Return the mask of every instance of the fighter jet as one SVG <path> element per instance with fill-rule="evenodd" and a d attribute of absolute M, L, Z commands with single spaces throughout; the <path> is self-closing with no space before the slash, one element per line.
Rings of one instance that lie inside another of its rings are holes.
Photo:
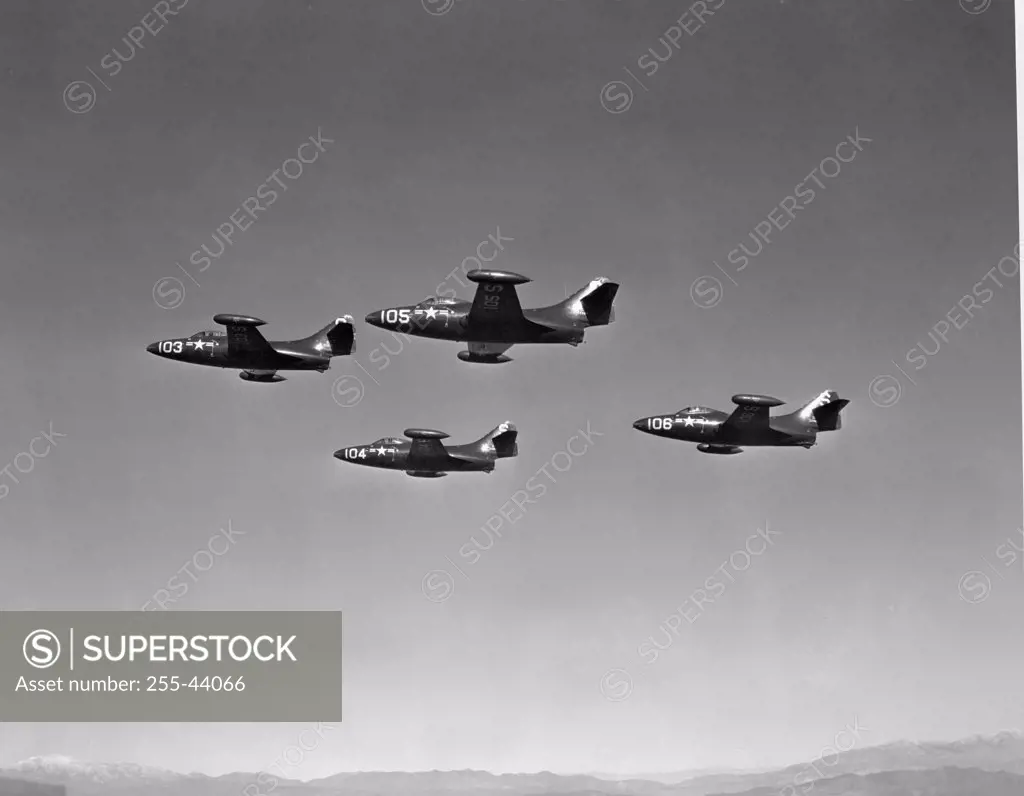
<path fill-rule="evenodd" d="M 226 330 L 211 330 L 198 332 L 186 338 L 164 340 L 148 345 L 147 351 L 161 357 L 189 363 L 216 367 L 241 369 L 240 378 L 247 381 L 269 383 L 284 381 L 285 377 L 276 374 L 280 370 L 314 370 L 322 373 L 329 369 L 331 357 L 350 355 L 355 349 L 353 318 L 349 315 L 338 318 L 315 334 L 299 340 L 278 342 L 268 342 L 257 328 L 266 322 L 254 317 L 231 314 L 216 314 L 213 321 L 226 326 Z"/>
<path fill-rule="evenodd" d="M 392 437 L 385 437 L 371 444 L 345 448 L 335 451 L 334 457 L 342 461 L 378 468 L 405 471 L 408 476 L 423 478 L 440 478 L 451 472 L 475 471 L 489 473 L 494 470 L 496 460 L 518 456 L 517 429 L 511 422 L 504 422 L 480 439 L 469 444 L 445 446 L 440 441 L 449 437 L 447 433 L 435 430 L 411 428 L 403 431 L 408 440 Z"/>
<path fill-rule="evenodd" d="M 657 436 L 696 443 L 698 451 L 714 454 L 735 454 L 743 452 L 741 446 L 799 446 L 808 449 L 815 446 L 818 432 L 835 431 L 841 428 L 840 412 L 850 401 L 840 398 L 836 391 L 826 390 L 799 410 L 787 415 L 769 416 L 769 408 L 780 406 L 786 402 L 769 396 L 740 394 L 731 397 L 737 408 L 729 415 L 722 411 L 700 406 L 688 407 L 673 414 L 650 416 L 633 422 L 634 429 Z"/>
<path fill-rule="evenodd" d="M 414 336 L 467 343 L 467 350 L 458 352 L 458 359 L 468 362 L 495 364 L 512 361 L 505 353 L 513 344 L 534 343 L 562 343 L 575 346 L 584 341 L 584 330 L 592 326 L 604 326 L 614 321 L 613 301 L 619 286 L 605 278 L 594 279 L 588 285 L 557 304 L 537 309 L 522 309 L 515 287 L 533 280 L 512 272 L 479 269 L 467 272 L 467 278 L 478 284 L 473 302 L 452 298 L 430 298 L 416 304 L 373 311 L 364 318 L 369 325 Z"/>

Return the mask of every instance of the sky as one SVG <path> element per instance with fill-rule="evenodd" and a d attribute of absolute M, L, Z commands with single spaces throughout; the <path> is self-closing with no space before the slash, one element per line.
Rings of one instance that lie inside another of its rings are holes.
<path fill-rule="evenodd" d="M 137 610 L 230 520 L 238 542 L 192 585 L 176 609 L 344 611 L 344 720 L 288 774 L 306 779 L 345 770 L 650 771 L 780 765 L 813 758 L 856 720 L 865 746 L 901 739 L 948 739 L 1024 726 L 1019 610 L 1024 591 L 1022 489 L 1013 18 L 1011 3 L 903 2 L 707 2 L 714 16 L 659 2 L 190 1 L 160 27 L 146 2 L 14 1 L 0 9 L 4 236 L 0 240 L 0 464 L 12 463 L 43 430 L 64 434 L 0 499 L 0 608 Z M 492 234 L 504 245 L 490 265 L 532 277 L 519 291 L 524 307 L 552 304 L 599 275 L 621 282 L 614 325 L 590 331 L 583 346 L 517 346 L 504 366 L 463 364 L 453 343 L 399 339 L 362 321 L 370 310 L 416 302 L 445 285 L 470 298 L 461 267 Z M 0 724 L 0 766 L 42 753 L 216 773 L 269 767 L 308 724 L 12 724 Z M 772 394 L 797 408 L 828 388 L 851 400 L 841 429 L 810 449 L 753 449 L 724 458 L 634 431 L 633 420 L 699 403 L 727 410 L 736 392 Z M 146 344 L 208 328 L 222 311 L 258 315 L 270 340 L 305 337 L 343 313 L 356 317 L 357 354 L 272 386 L 148 355 Z M 518 425 L 520 454 L 492 472 L 424 481 L 339 463 L 332 451 L 420 426 L 472 441 L 506 419 Z M 204 268 L 191 257 L 275 172 L 288 188 Z M 546 492 L 471 564 L 458 551 L 543 467 Z M 323 148 L 294 180 L 274 171 L 318 135 Z M 690 597 L 715 576 L 723 587 L 697 609 Z M 423 582 L 433 570 L 448 571 L 447 600 Z M 134 55 L 123 38 L 148 19 Z M 955 309 L 970 294 L 979 306 L 968 316 Z"/>

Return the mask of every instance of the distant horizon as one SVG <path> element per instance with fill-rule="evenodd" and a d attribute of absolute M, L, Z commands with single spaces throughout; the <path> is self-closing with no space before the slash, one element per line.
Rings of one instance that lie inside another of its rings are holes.
<path fill-rule="evenodd" d="M 618 773 L 607 771 L 578 771 L 566 772 L 549 770 L 497 772 L 485 769 L 467 768 L 453 769 L 391 770 L 340 770 L 330 774 L 308 778 L 288 777 L 292 781 L 308 783 L 344 774 L 411 774 L 452 773 L 480 773 L 496 776 L 531 776 L 548 774 L 565 777 L 584 776 L 600 779 L 606 777 L 641 780 L 653 776 L 691 775 L 696 778 L 706 775 L 723 774 L 754 774 L 782 770 L 813 761 L 818 758 L 807 758 L 781 764 L 743 768 L 711 766 L 688 769 Z M 59 753 L 35 755 L 12 764 L 0 764 L 0 773 L 16 772 L 15 766 L 35 760 L 56 760 L 88 765 L 109 766 L 126 765 L 175 774 L 186 777 L 195 775 L 213 778 L 219 778 L 238 774 L 251 775 L 259 772 L 237 769 L 216 774 L 200 771 L 185 771 L 126 760 L 88 760 L 70 757 Z M 970 741 L 989 741 L 1005 735 L 1024 740 L 1024 731 L 1016 728 L 1011 728 L 988 733 L 979 733 L 948 740 L 923 740 L 899 739 L 876 744 L 869 744 L 842 752 L 840 756 L 856 751 L 862 752 L 906 743 L 918 746 L 949 745 Z"/>

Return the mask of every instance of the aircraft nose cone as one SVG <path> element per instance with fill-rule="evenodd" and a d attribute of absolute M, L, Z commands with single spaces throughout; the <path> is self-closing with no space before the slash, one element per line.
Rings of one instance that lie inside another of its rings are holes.
<path fill-rule="evenodd" d="M 146 351 L 152 354 L 158 354 L 158 349 L 159 343 L 155 342 L 147 346 Z"/>
<path fill-rule="evenodd" d="M 370 313 L 365 316 L 364 321 L 368 324 L 374 326 L 380 326 L 380 311 Z"/>
<path fill-rule="evenodd" d="M 633 424 L 633 428 L 641 431 L 645 430 L 645 419 L 638 419 Z"/>
<path fill-rule="evenodd" d="M 340 449 L 336 451 L 335 451 L 333 455 L 335 459 L 344 460 L 344 449 Z"/>

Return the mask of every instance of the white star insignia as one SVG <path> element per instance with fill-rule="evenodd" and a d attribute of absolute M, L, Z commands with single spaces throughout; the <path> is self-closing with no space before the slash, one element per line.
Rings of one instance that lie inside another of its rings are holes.
<path fill-rule="evenodd" d="M 426 315 L 428 319 L 433 319 L 437 315 L 438 311 L 435 307 L 429 307 L 426 311 Z"/>
<path fill-rule="evenodd" d="M 198 340 L 191 343 L 194 347 L 195 350 L 201 351 L 207 343 L 201 340 Z M 213 343 L 212 342 L 208 344 L 212 347 Z"/>
<path fill-rule="evenodd" d="M 692 427 L 694 424 L 694 419 L 690 417 L 686 417 L 683 422 L 686 427 Z"/>
<path fill-rule="evenodd" d="M 372 449 L 374 453 L 376 453 L 380 455 L 384 455 L 386 451 L 386 450 L 382 445 L 381 447 L 376 449 Z"/>

